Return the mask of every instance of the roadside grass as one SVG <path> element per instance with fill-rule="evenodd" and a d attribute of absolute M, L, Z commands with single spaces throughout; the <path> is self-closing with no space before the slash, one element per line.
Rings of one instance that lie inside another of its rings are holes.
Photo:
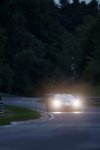
<path fill-rule="evenodd" d="M 37 112 L 26 108 L 22 108 L 14 106 L 11 106 L 5 105 L 5 113 L 4 118 L 1 118 L 0 121 L 0 125 L 5 125 L 9 124 L 13 121 L 23 121 L 32 119 L 36 119 L 40 118 L 40 114 Z"/>

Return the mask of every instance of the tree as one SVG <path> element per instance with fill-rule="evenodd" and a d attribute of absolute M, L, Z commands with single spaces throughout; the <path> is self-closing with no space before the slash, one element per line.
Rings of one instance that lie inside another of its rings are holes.
<path fill-rule="evenodd" d="M 7 92 L 11 92 L 12 88 L 11 90 L 12 87 L 13 73 L 11 68 L 7 62 L 6 60 L 5 53 L 5 47 L 7 39 L 6 34 L 5 36 L 6 31 L 0 27 L 0 91 Z"/>
<path fill-rule="evenodd" d="M 40 88 L 43 90 L 44 85 L 48 85 L 47 83 L 54 85 L 59 84 L 61 85 L 71 78 L 72 74 L 75 74 L 75 72 L 82 78 L 83 74 L 85 68 L 88 68 L 88 74 L 93 71 L 89 71 L 91 64 L 96 63 L 97 51 L 99 44 L 99 40 L 95 41 L 99 36 L 97 31 L 95 31 L 100 25 L 97 20 L 99 13 L 98 3 L 96 0 L 92 0 L 89 4 L 75 0 L 71 4 L 69 0 L 60 0 L 61 5 L 59 7 L 54 4 L 53 0 L 40 0 L 36 1 L 32 0 L 1 0 L 0 4 L 0 85 L 1 91 L 8 92 L 12 92 L 20 94 L 24 94 L 33 93 L 33 88 L 35 94 Z M 74 65 L 74 73 L 72 69 Z"/>
<path fill-rule="evenodd" d="M 98 15 L 99 9 L 98 11 L 99 3 L 98 5 L 99 1 L 95 0 L 91 0 L 89 4 L 87 6 L 87 12 L 91 15 L 95 17 Z"/>
<path fill-rule="evenodd" d="M 81 74 L 83 73 L 86 66 L 87 65 L 88 57 L 90 57 L 93 51 L 93 44 L 92 40 L 94 35 L 93 34 L 93 33 L 95 29 L 95 24 L 96 26 L 97 19 L 93 18 L 95 17 L 90 16 L 86 16 L 84 19 L 84 24 L 80 26 L 79 25 L 76 29 L 76 51 L 75 56 L 76 54 L 75 58 L 76 56 L 76 68 L 79 75 L 83 75 Z"/>
<path fill-rule="evenodd" d="M 68 0 L 60 0 L 61 8 L 63 7 L 64 8 L 65 7 L 66 9 L 66 5 L 70 3 L 70 1 Z"/>
<path fill-rule="evenodd" d="M 95 30 L 93 35 L 94 35 L 92 39 L 93 51 L 91 57 L 88 58 L 88 62 L 85 70 L 85 78 L 93 82 L 94 83 L 99 84 L 100 82 L 100 69 L 98 65 L 100 64 L 100 17 L 99 17 L 96 24 Z"/>

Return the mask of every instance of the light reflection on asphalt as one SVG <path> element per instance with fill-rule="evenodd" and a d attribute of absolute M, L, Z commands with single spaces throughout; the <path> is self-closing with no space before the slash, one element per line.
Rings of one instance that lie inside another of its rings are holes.
<path fill-rule="evenodd" d="M 51 112 L 54 114 L 79 114 L 84 112 Z"/>
<path fill-rule="evenodd" d="M 54 114 L 97 114 L 95 113 L 99 114 L 100 112 L 100 111 L 95 112 L 93 111 L 85 111 L 81 112 L 51 112 Z"/>

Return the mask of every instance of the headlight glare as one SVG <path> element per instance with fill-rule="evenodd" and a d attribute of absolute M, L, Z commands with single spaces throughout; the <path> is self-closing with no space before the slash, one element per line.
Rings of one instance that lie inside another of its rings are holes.
<path fill-rule="evenodd" d="M 59 100 L 53 100 L 53 106 L 56 107 L 60 107 L 61 105 L 61 101 Z"/>
<path fill-rule="evenodd" d="M 75 100 L 75 103 L 74 101 L 73 106 L 77 108 L 81 106 L 81 101 L 79 100 Z"/>

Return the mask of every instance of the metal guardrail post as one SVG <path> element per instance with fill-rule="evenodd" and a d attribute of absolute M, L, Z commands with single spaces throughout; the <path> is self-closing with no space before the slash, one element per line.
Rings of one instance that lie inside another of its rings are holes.
<path fill-rule="evenodd" d="M 3 118 L 4 116 L 4 103 L 1 98 L 0 96 L 0 118 Z"/>

